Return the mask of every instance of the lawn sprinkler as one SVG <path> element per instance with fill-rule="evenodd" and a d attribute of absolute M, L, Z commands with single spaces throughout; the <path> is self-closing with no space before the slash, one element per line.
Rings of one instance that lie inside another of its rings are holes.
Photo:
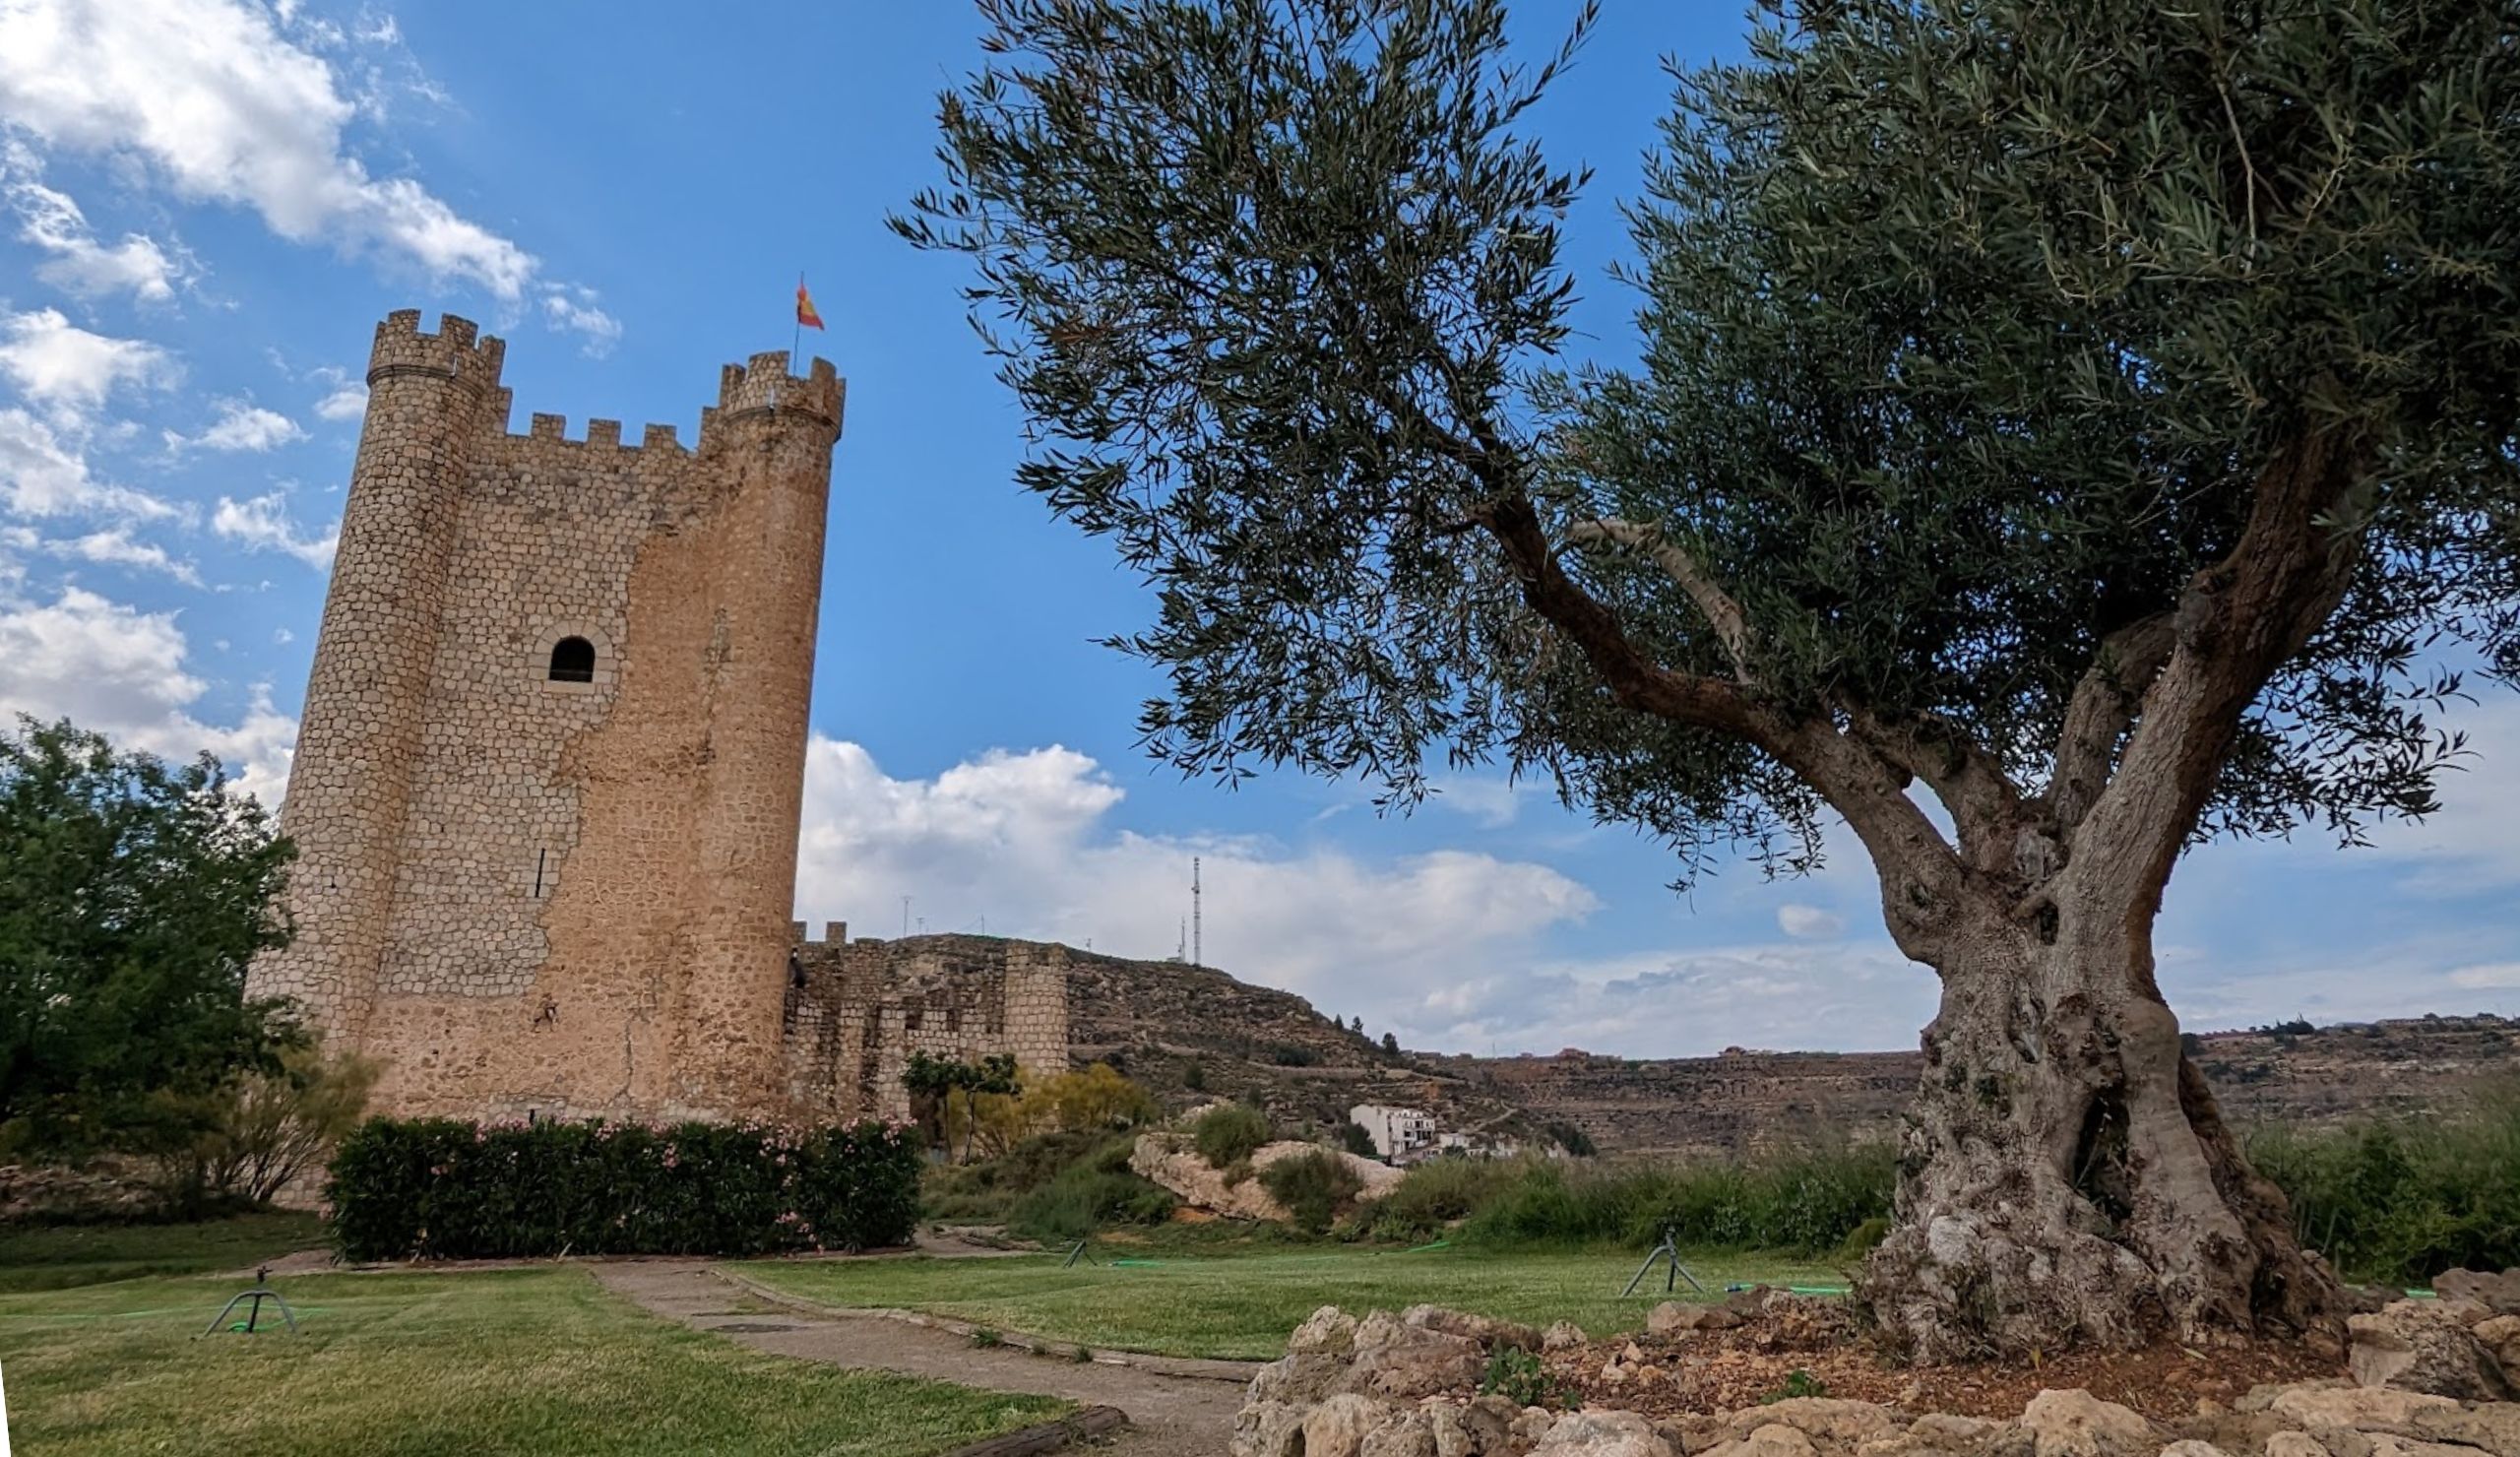
<path fill-rule="evenodd" d="M 278 1307 L 290 1334 L 299 1333 L 293 1314 L 284 1299 L 268 1286 L 269 1266 L 257 1268 L 253 1287 L 231 1298 L 201 1335 L 215 1333 L 224 1325 L 228 1331 L 250 1335 L 258 1333 L 259 1317 L 263 1302 L 268 1299 Z M 246 1319 L 228 1324 L 228 1319 L 237 1303 L 251 1301 Z"/>
<path fill-rule="evenodd" d="M 1633 1296 L 1658 1260 L 1667 1261 L 1666 1294 L 1673 1293 L 1677 1280 L 1686 1280 L 1693 1290 L 1702 1295 L 1706 1293 L 1703 1286 L 1681 1261 L 1676 1245 L 1675 1227 L 1667 1224 L 1663 1230 L 1661 1241 L 1648 1256 L 1622 1293 L 1622 1299 Z"/>
<path fill-rule="evenodd" d="M 1061 1269 L 1073 1267 L 1081 1262 L 1090 1265 L 1096 1265 L 1100 1263 L 1088 1250 L 1090 1236 L 1076 1238 L 1066 1251 L 1066 1257 L 1062 1264 Z"/>

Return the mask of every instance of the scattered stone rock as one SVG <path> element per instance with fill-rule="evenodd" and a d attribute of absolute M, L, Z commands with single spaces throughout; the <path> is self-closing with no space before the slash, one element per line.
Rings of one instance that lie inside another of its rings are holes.
<path fill-rule="evenodd" d="M 1410 1400 L 1477 1383 L 1485 1369 L 1485 1354 L 1477 1340 L 1428 1327 L 1408 1325 L 1384 1311 L 1374 1311 L 1359 1323 L 1354 1338 L 1354 1362 L 1342 1384 L 1346 1390 Z"/>
<path fill-rule="evenodd" d="M 1345 1354 L 1313 1353 L 1292 1353 L 1263 1366 L 1254 1376 L 1247 1391 L 1250 1400 L 1282 1402 L 1300 1406 L 1322 1399 L 1338 1388 L 1350 1367 Z"/>
<path fill-rule="evenodd" d="M 2085 1389 L 2044 1390 L 2027 1404 L 2019 1423 L 2032 1438 L 2036 1457 L 2126 1457 L 2155 1451 L 2160 1443 L 2148 1420 L 2126 1407 L 2097 1398 Z"/>
<path fill-rule="evenodd" d="M 1403 1324 L 1464 1337 L 1490 1349 L 1507 1347 L 1538 1354 L 1543 1348 L 1544 1338 L 1539 1330 L 1526 1324 L 1444 1308 L 1431 1304 L 1420 1304 L 1409 1308 L 1402 1316 Z"/>
<path fill-rule="evenodd" d="M 1228 1185 L 1223 1172 L 1210 1166 L 1184 1134 L 1155 1131 L 1141 1136 L 1132 1152 L 1130 1170 L 1172 1192 L 1185 1204 L 1230 1218 L 1285 1222 L 1290 1216 L 1256 1176 Z M 1297 1140 L 1268 1143 L 1252 1153 L 1248 1163 L 1255 1173 L 1282 1160 L 1315 1152 L 1325 1153 L 1344 1162 L 1359 1180 L 1358 1202 L 1372 1201 L 1388 1194 L 1404 1175 L 1404 1171 L 1353 1154 Z"/>
<path fill-rule="evenodd" d="M 1682 1457 L 1705 1452 L 1722 1442 L 1726 1420 L 1719 1415 L 1704 1413 L 1684 1413 L 1655 1422 L 1655 1429 L 1674 1451 Z"/>
<path fill-rule="evenodd" d="M 1583 1346 L 1589 1339 L 1584 1331 L 1573 1322 L 1561 1320 L 1553 1323 L 1542 1334 L 1542 1350 L 1550 1353 Z"/>
<path fill-rule="evenodd" d="M 2386 1434 L 2378 1434 L 2369 1438 L 2375 1457 L 2475 1457 L 2474 1450 L 2464 1446 L 2429 1442 Z"/>
<path fill-rule="evenodd" d="M 2428 1440 L 2454 1443 L 2490 1452 L 2496 1457 L 2520 1457 L 2520 1407 L 2509 1403 L 2461 1406 L 2449 1409 L 2426 1407 L 2416 1412 L 2409 1423 L 2415 1435 Z"/>
<path fill-rule="evenodd" d="M 1954 1447 L 1973 1442 L 2000 1427 L 2002 1424 L 1984 1419 L 1952 1414 L 1933 1413 L 1919 1417 L 1909 1427 L 1908 1435 L 1938 1441 Z"/>
<path fill-rule="evenodd" d="M 2315 1438 L 2306 1432 L 2295 1430 L 2284 1430 L 2269 1436 L 2265 1448 L 2265 1457 L 2333 1457 L 2327 1448 Z"/>
<path fill-rule="evenodd" d="M 1681 1333 L 1697 1329 L 1709 1307 L 1668 1299 L 1656 1305 L 1648 1315 L 1647 1330 L 1654 1335 L 1669 1335 Z"/>
<path fill-rule="evenodd" d="M 1506 1451 L 1514 1420 L 1521 1415 L 1520 1410 L 1500 1397 L 1484 1396 L 1463 1407 L 1440 1402 L 1427 1410 L 1436 1457 L 1481 1457 Z"/>
<path fill-rule="evenodd" d="M 2485 1304 L 2493 1315 L 2520 1315 L 2520 1266 L 2497 1273 L 2456 1269 L 2442 1273 L 2433 1283 L 2433 1291 L 2444 1300 L 2472 1300 Z"/>
<path fill-rule="evenodd" d="M 1300 1425 L 1302 1457 L 1359 1457 L 1366 1434 L 1385 1423 L 1392 1413 L 1390 1405 L 1358 1394 L 1343 1393 L 1326 1398 L 1305 1413 Z"/>
<path fill-rule="evenodd" d="M 1630 1412 L 1608 1411 L 1579 1411 L 1555 1419 L 1532 1451 L 1532 1457 L 1675 1457 L 1674 1453 L 1644 1417 Z M 1806 1439 L 1802 1452 L 1792 1457 L 1812 1457 Z M 1779 1452 L 1774 1457 L 1790 1457 Z"/>
<path fill-rule="evenodd" d="M 2309 1429 L 2330 1426 L 2368 1430 L 2411 1430 L 2415 1414 L 2426 1408 L 2456 1410 L 2458 1404 L 2446 1397 L 2387 1388 L 2327 1388 L 2296 1387 L 2275 1391 L 2265 1409 Z"/>
<path fill-rule="evenodd" d="M 1438 1457 L 1431 1421 L 1427 1413 L 1420 1410 L 1403 1410 L 1387 1417 L 1384 1422 L 1366 1434 L 1358 1448 L 1358 1457 Z"/>
<path fill-rule="evenodd" d="M 2349 1363 L 2356 1380 L 2365 1387 L 2391 1387 L 2463 1399 L 2506 1401 L 2513 1392 L 2499 1365 L 2479 1339 L 2451 1313 L 2440 1309 L 2435 1302 L 2396 1300 L 2377 1313 L 2351 1316 Z"/>
<path fill-rule="evenodd" d="M 2221 1448 L 2200 1440 L 2182 1439 L 2164 1446 L 2157 1457 L 2230 1457 Z"/>
<path fill-rule="evenodd" d="M 1353 1351 L 1357 1321 L 1335 1306 L 1326 1305 L 1318 1309 L 1292 1332 L 1288 1341 L 1289 1353 L 1345 1355 Z"/>
<path fill-rule="evenodd" d="M 1284 1457 L 1292 1449 L 1300 1450 L 1306 1407 L 1291 1403 L 1257 1398 L 1248 1400 L 1236 1414 L 1228 1450 L 1230 1457 Z"/>
<path fill-rule="evenodd" d="M 2520 1380 L 2520 1313 L 2493 1316 L 2472 1327 L 2473 1333 L 2491 1352 L 2509 1379 Z"/>
<path fill-rule="evenodd" d="M 1888 1408 L 1864 1401 L 1804 1397 L 1780 1400 L 1735 1413 L 1728 1422 L 1721 1438 L 1727 1441 L 1746 1439 L 1762 1426 L 1777 1425 L 1790 1428 L 1826 1447 L 1849 1448 L 1894 1433 L 1906 1424 Z"/>

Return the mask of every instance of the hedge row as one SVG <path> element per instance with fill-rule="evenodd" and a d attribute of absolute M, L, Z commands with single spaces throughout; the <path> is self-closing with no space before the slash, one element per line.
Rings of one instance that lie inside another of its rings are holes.
<path fill-rule="evenodd" d="M 662 1127 L 594 1121 L 481 1125 L 458 1120 L 376 1118 L 342 1143 L 328 1181 L 335 1239 L 345 1257 L 355 1260 L 614 1254 L 746 1255 L 794 1250 L 858 1248 L 906 1242 L 914 1230 L 921 1158 L 916 1130 L 873 1121 L 819 1128 L 693 1122 Z"/>

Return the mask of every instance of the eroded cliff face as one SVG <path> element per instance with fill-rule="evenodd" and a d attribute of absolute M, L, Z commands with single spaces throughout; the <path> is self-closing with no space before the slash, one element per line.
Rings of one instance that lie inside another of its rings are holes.
<path fill-rule="evenodd" d="M 1605 1152 L 1738 1152 L 1799 1141 L 1816 1134 L 1862 1139 L 1888 1136 L 1920 1073 L 1916 1052 L 1843 1053 L 1733 1051 L 1713 1058 L 1628 1059 L 1580 1053 L 1506 1058 L 1419 1057 L 1419 1063 L 1513 1104 L 1537 1121 L 1560 1120 L 1585 1129 Z M 2411 1114 L 2459 1106 L 2487 1079 L 2520 1072 L 2520 1021 L 2485 1015 L 2421 1017 L 2308 1030 L 2208 1033 L 2192 1038 L 2188 1048 L 2214 1087 L 2226 1115 L 2237 1122 L 2331 1123 L 2371 1114 Z"/>

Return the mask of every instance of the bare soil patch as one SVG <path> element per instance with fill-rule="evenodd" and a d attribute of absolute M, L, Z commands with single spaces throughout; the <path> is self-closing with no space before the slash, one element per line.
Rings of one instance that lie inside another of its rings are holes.
<path fill-rule="evenodd" d="M 1748 1313 L 1736 1328 L 1610 1338 L 1551 1353 L 1544 1361 L 1550 1371 L 1590 1407 L 1631 1410 L 1651 1417 L 1726 1412 L 1792 1396 L 1822 1396 L 1862 1400 L 1904 1409 L 1996 1419 L 2012 1419 L 2042 1389 L 2078 1387 L 2167 1424 L 2195 1416 L 2205 1401 L 2227 1406 L 2256 1385 L 2344 1376 L 2347 1368 L 2342 1348 L 2296 1341 L 2266 1341 L 2205 1348 L 2167 1343 L 2132 1352 L 2071 1351 L 2033 1362 L 2009 1361 L 1923 1366 L 1904 1364 L 1843 1305 L 1794 1299 Z"/>

